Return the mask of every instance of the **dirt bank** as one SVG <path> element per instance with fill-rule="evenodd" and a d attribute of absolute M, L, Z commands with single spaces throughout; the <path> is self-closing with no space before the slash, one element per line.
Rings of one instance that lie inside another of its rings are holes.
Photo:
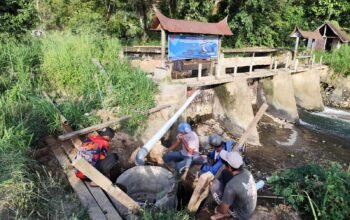
<path fill-rule="evenodd" d="M 321 92 L 324 104 L 327 106 L 336 108 L 340 108 L 349 110 L 350 108 L 350 77 L 346 77 L 338 76 L 331 72 L 330 71 L 327 75 L 321 76 Z"/>

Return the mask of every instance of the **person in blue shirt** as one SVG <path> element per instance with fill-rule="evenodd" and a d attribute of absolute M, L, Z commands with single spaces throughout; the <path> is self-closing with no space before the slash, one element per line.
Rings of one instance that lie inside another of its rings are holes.
<path fill-rule="evenodd" d="M 204 163 L 201 168 L 201 170 L 199 174 L 200 175 L 206 172 L 210 172 L 214 175 L 215 175 L 223 164 L 222 159 L 221 161 L 220 152 L 225 149 L 229 153 L 236 142 L 232 141 L 233 140 L 224 141 L 220 135 L 214 134 L 209 137 L 209 143 L 211 146 L 215 148 L 215 150 L 211 152 L 209 152 L 207 156 L 208 158 L 209 159 L 213 161 L 212 163 Z M 245 146 L 240 147 L 240 151 L 244 151 Z"/>

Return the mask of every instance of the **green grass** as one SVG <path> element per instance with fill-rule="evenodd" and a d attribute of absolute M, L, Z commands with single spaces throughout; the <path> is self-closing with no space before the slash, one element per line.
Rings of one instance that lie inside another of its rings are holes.
<path fill-rule="evenodd" d="M 323 63 L 324 63 L 330 66 L 334 71 L 336 75 L 346 76 L 350 76 L 350 61 L 349 63 L 350 57 L 350 46 L 346 45 L 342 45 L 339 49 L 332 50 L 331 52 L 321 52 L 317 53 L 317 58 L 315 59 L 319 60 L 322 55 L 323 59 Z"/>
<path fill-rule="evenodd" d="M 128 121 L 128 126 L 134 128 L 138 126 L 144 121 L 145 117 L 139 114 L 154 106 L 153 97 L 156 90 L 155 84 L 147 78 L 145 74 L 137 70 L 132 69 L 125 60 L 118 58 L 117 54 L 121 48 L 118 39 L 88 35 L 82 35 L 62 34 L 56 33 L 46 37 L 43 41 L 43 50 L 45 51 L 42 61 L 42 79 L 45 83 L 45 90 L 55 92 L 59 107 L 70 122 L 77 127 L 84 127 L 93 122 L 97 122 L 96 118 L 92 120 L 90 112 L 94 110 L 103 108 L 108 109 L 116 116 L 130 114 L 135 117 Z M 96 58 L 102 65 L 105 71 L 103 74 L 99 69 L 91 60 Z M 89 114 L 87 118 L 85 114 Z"/>
<path fill-rule="evenodd" d="M 179 211 L 172 209 L 166 209 L 157 211 L 146 210 L 142 210 L 140 217 L 140 219 L 145 220 L 189 220 L 193 219 L 186 211 L 182 210 L 183 211 Z"/>
<path fill-rule="evenodd" d="M 338 163 L 333 163 L 329 166 L 325 167 L 315 164 L 311 164 L 299 167 L 288 169 L 272 177 L 269 181 L 269 183 L 273 188 L 276 194 L 284 196 L 293 207 L 309 217 L 324 219 L 347 219 L 350 214 L 350 168 L 346 172 Z"/>
<path fill-rule="evenodd" d="M 133 69 L 123 60 L 118 59 L 119 42 L 115 39 L 87 35 L 81 36 L 55 33 L 46 35 L 45 39 L 33 39 L 29 41 L 4 40 L 0 42 L 0 160 L 0 219 L 87 219 L 87 212 L 80 207 L 80 203 L 65 181 L 61 177 L 51 173 L 45 168 L 38 166 L 37 162 L 30 158 L 30 150 L 37 147 L 38 142 L 47 135 L 59 131 L 60 127 L 59 117 L 54 108 L 41 94 L 44 89 L 55 99 L 57 106 L 63 113 L 73 127 L 80 128 L 88 126 L 101 121 L 96 115 L 96 111 L 102 108 L 108 109 L 116 115 L 132 114 L 133 118 L 129 121 L 128 127 L 134 129 L 141 127 L 145 117 L 139 113 L 154 106 L 153 97 L 157 87 L 144 73 Z M 105 68 L 107 74 L 101 74 L 96 66 L 91 62 L 91 58 L 97 58 Z"/>

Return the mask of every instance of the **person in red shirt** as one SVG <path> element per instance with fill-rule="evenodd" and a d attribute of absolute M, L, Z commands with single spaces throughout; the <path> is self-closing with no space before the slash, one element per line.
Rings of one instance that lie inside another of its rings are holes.
<path fill-rule="evenodd" d="M 118 157 L 116 154 L 112 154 L 108 155 L 109 143 L 113 138 L 115 134 L 113 129 L 108 127 L 96 132 L 100 135 L 94 136 L 88 136 L 83 142 L 80 148 L 77 153 L 76 159 L 80 158 L 84 158 L 86 160 L 102 173 L 106 176 L 110 178 L 110 172 L 113 167 L 115 167 L 118 159 Z M 85 181 L 87 178 L 79 169 L 76 173 L 77 177 Z M 94 183 L 90 184 L 94 186 Z"/>

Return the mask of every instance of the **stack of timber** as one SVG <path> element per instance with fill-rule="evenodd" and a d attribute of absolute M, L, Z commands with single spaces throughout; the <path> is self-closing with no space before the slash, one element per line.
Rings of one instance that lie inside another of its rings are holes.
<path fill-rule="evenodd" d="M 75 176 L 75 172 L 73 166 L 72 168 L 71 161 L 74 160 L 76 151 L 70 143 L 66 142 L 61 142 L 53 137 L 49 137 L 45 139 L 48 145 L 49 145 L 55 156 L 65 173 L 70 184 L 80 200 L 82 204 L 87 210 L 89 215 L 92 220 L 121 220 L 122 218 L 119 214 L 114 206 L 106 195 L 101 188 L 97 187 L 92 187 Z"/>

